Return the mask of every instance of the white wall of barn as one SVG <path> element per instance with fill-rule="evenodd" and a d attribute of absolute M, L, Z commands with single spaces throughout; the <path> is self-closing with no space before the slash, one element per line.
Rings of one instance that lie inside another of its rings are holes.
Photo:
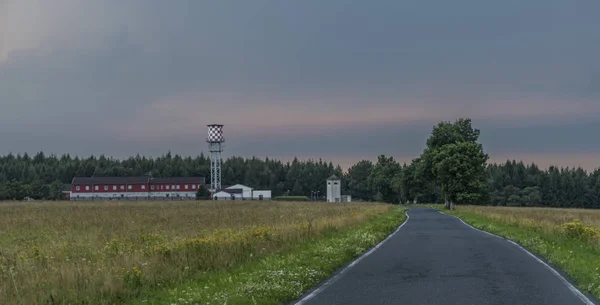
<path fill-rule="evenodd" d="M 197 193 L 192 191 L 190 192 L 131 192 L 102 193 L 71 193 L 71 200 L 84 199 L 90 199 L 94 198 L 103 199 L 136 198 L 141 198 L 145 197 L 156 198 L 184 198 L 195 199 Z"/>

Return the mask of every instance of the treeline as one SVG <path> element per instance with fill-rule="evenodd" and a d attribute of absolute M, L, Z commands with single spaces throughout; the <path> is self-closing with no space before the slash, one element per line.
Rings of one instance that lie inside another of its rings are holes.
<path fill-rule="evenodd" d="M 502 165 L 488 165 L 487 172 L 489 191 L 489 203 L 493 205 L 510 206 L 540 206 L 586 208 L 600 208 L 600 168 L 588 174 L 582 168 L 559 168 L 552 166 L 545 170 L 540 170 L 535 164 L 525 165 L 521 162 L 508 161 Z"/>
<path fill-rule="evenodd" d="M 480 131 L 472 127 L 470 119 L 459 119 L 454 122 L 442 122 L 434 127 L 421 155 L 408 164 L 400 165 L 390 157 L 380 156 L 376 164 L 362 161 L 350 168 L 345 176 L 352 194 L 364 198 L 371 198 L 388 202 L 435 203 L 445 203 L 452 201 L 457 204 L 491 205 L 502 206 L 537 206 L 583 208 L 600 208 L 600 167 L 589 174 L 581 168 L 559 168 L 553 165 L 544 171 L 534 164 L 527 165 L 519 161 L 507 161 L 503 164 L 487 164 L 488 156 L 483 151 L 483 147 L 478 142 Z"/>
<path fill-rule="evenodd" d="M 222 168 L 222 185 L 241 183 L 259 189 L 271 189 L 274 196 L 288 195 L 312 197 L 313 192 L 318 192 L 322 199 L 326 193 L 324 180 L 333 174 L 342 178 L 342 193 L 352 195 L 353 200 L 378 201 L 393 203 L 444 203 L 513 206 L 535 206 L 600 208 L 600 170 L 589 173 L 580 168 L 561 168 L 553 167 L 543 170 L 534 164 L 526 165 L 521 162 L 509 161 L 503 164 L 487 164 L 488 158 L 478 140 L 480 131 L 472 127 L 470 119 L 460 119 L 453 122 L 442 122 L 434 126 L 423 153 L 408 164 L 401 164 L 391 157 L 382 155 L 374 162 L 363 160 L 352 166 L 344 173 L 340 167 L 321 160 L 282 162 L 278 160 L 234 157 L 224 160 Z M 11 154 L 0 157 L 0 200 L 30 197 L 36 199 L 57 199 L 61 196 L 59 189 L 63 184 L 70 183 L 74 176 L 130 176 L 151 175 L 155 177 L 170 177 L 191 176 L 206 177 L 208 184 L 210 175 L 210 161 L 207 156 L 185 157 L 169 153 L 156 158 L 136 156 L 121 160 L 101 156 L 81 158 L 68 155 L 57 156 L 40 153 L 33 156 Z"/>
<path fill-rule="evenodd" d="M 365 161 L 350 168 L 348 175 L 352 193 L 360 193 L 391 202 L 438 203 L 447 203 L 502 206 L 537 206 L 583 208 L 600 208 L 600 167 L 590 173 L 580 168 L 559 168 L 553 165 L 544 171 L 534 164 L 525 165 L 523 162 L 507 161 L 503 164 L 487 164 L 488 156 L 483 151 L 483 147 L 478 142 L 480 131 L 472 127 L 470 119 L 459 119 L 454 122 L 442 122 L 434 127 L 422 154 L 409 164 L 398 165 L 392 158 L 381 156 L 374 167 Z M 373 182 L 361 185 L 359 177 L 369 171 L 370 167 L 374 168 L 369 178 Z"/>
<path fill-rule="evenodd" d="M 57 156 L 53 155 L 46 156 L 42 151 L 33 156 L 26 154 L 0 156 L 0 200 L 20 200 L 26 197 L 37 199 L 56 199 L 56 193 L 49 190 L 57 190 L 59 185 L 71 183 L 73 177 L 78 176 L 86 177 L 95 176 L 137 176 L 150 175 L 154 177 L 205 177 L 210 184 L 210 159 L 202 154 L 196 157 L 183 157 L 169 153 L 156 158 L 141 157 L 137 156 L 122 160 L 100 156 L 81 158 L 68 155 Z M 234 157 L 224 160 L 222 167 L 222 185 L 231 185 L 239 183 L 259 189 L 272 189 L 273 196 L 288 195 L 310 195 L 312 191 L 318 191 L 321 196 L 325 195 L 325 180 L 333 174 L 344 176 L 341 167 L 319 160 L 300 161 L 295 159 L 291 162 L 284 163 L 279 160 Z"/>

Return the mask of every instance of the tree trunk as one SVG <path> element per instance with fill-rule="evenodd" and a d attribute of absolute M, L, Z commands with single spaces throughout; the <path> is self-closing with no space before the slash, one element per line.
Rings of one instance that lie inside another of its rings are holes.
<path fill-rule="evenodd" d="M 449 203 L 446 197 L 444 199 L 444 208 L 446 209 L 450 209 Z"/>
<path fill-rule="evenodd" d="M 450 207 L 450 210 L 454 210 L 455 209 L 455 205 L 453 201 L 450 201 L 450 205 L 449 203 Z"/>

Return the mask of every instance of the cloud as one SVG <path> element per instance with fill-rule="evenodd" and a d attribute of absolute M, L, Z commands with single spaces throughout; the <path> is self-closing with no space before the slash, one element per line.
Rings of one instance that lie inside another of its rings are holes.
<path fill-rule="evenodd" d="M 352 3 L 346 1 L 256 2 L 221 1 L 217 2 L 180 1 L 168 4 L 162 1 L 5 1 L 0 6 L 0 141 L 11 144 L 0 153 L 39 149 L 87 154 L 104 152 L 123 157 L 133 153 L 156 154 L 170 149 L 192 153 L 203 149 L 207 123 L 225 123 L 231 154 L 333 156 L 342 159 L 385 153 L 405 156 L 417 154 L 435 122 L 469 116 L 482 126 L 487 148 L 501 154 L 571 153 L 594 154 L 600 149 L 583 137 L 592 137 L 600 116 L 600 67 L 595 59 L 600 50 L 600 37 L 596 29 L 599 2 L 586 0 L 576 4 L 554 1 L 480 3 L 476 1 L 387 1 Z"/>

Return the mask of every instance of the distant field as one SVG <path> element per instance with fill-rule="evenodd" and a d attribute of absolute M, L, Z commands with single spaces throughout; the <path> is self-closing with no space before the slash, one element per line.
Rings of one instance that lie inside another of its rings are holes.
<path fill-rule="evenodd" d="M 456 205 L 457 211 L 463 211 L 485 216 L 494 220 L 509 223 L 516 223 L 544 228 L 551 230 L 556 229 L 556 227 L 578 218 L 584 225 L 600 229 L 600 210 L 584 209 L 551 208 L 541 207 L 512 207 Z M 444 211 L 443 205 L 428 205 Z"/>
<path fill-rule="evenodd" d="M 157 289 L 169 285 L 175 285 L 200 276 L 205 272 L 225 269 L 270 253 L 280 252 L 300 242 L 337 230 L 358 225 L 373 217 L 388 213 L 393 207 L 389 205 L 359 203 L 253 202 L 191 202 L 70 202 L 0 203 L 0 304 L 90 304 L 112 304 L 135 297 L 141 289 Z"/>
<path fill-rule="evenodd" d="M 488 217 L 493 220 L 535 227 L 551 231 L 555 230 L 557 226 L 560 226 L 566 223 L 571 222 L 576 219 L 580 220 L 584 225 L 595 228 L 600 229 L 600 210 L 578 209 L 548 208 L 507 207 L 477 206 L 457 206 L 458 211 L 465 211 Z"/>

